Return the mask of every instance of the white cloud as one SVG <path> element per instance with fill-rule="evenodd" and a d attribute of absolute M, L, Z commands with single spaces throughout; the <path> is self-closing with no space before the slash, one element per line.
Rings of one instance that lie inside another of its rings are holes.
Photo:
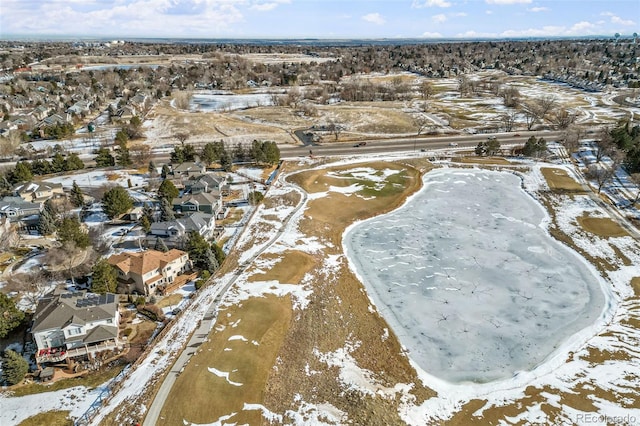
<path fill-rule="evenodd" d="M 488 4 L 505 5 L 518 4 L 528 4 L 532 2 L 532 0 L 486 0 L 484 1 Z"/>
<path fill-rule="evenodd" d="M 626 26 L 631 26 L 636 24 L 637 23 L 632 20 L 626 20 L 618 16 L 611 12 L 603 12 L 599 15 L 604 16 L 606 16 L 610 18 L 610 22 L 614 24 Z"/>
<path fill-rule="evenodd" d="M 444 14 L 438 14 L 433 16 L 432 17 L 432 21 L 438 24 L 439 24 L 443 23 L 447 21 L 447 16 Z"/>
<path fill-rule="evenodd" d="M 493 38 L 497 37 L 497 33 L 486 33 L 478 32 L 471 30 L 463 33 L 459 33 L 454 37 L 461 38 L 465 38 L 469 39 L 478 38 Z"/>
<path fill-rule="evenodd" d="M 568 30 L 568 34 L 575 35 L 586 35 L 591 34 L 596 27 L 596 25 L 590 22 L 586 21 L 582 21 L 575 24 Z"/>
<path fill-rule="evenodd" d="M 494 12 L 491 10 L 487 10 L 486 9 L 485 14 L 490 15 L 492 15 Z"/>
<path fill-rule="evenodd" d="M 457 17 L 463 17 L 468 16 L 468 14 L 464 12 L 457 12 L 459 13 L 454 13 L 450 14 L 450 16 Z"/>
<path fill-rule="evenodd" d="M 538 12 L 545 12 L 550 10 L 549 8 L 545 7 L 534 7 L 526 9 L 531 12 L 537 13 Z"/>
<path fill-rule="evenodd" d="M 441 33 L 435 32 L 424 32 L 421 36 L 421 37 L 428 38 L 441 38 L 443 37 Z"/>
<path fill-rule="evenodd" d="M 361 17 L 365 21 L 379 25 L 383 25 L 386 22 L 383 16 L 378 13 L 370 13 Z"/>
<path fill-rule="evenodd" d="M 445 0 L 413 0 L 412 5 L 413 8 L 421 8 L 438 7 L 445 8 L 449 7 L 453 4 L 452 3 Z"/>
<path fill-rule="evenodd" d="M 598 26 L 592 23 L 585 21 L 581 21 L 569 27 L 563 26 L 544 26 L 540 28 L 532 28 L 521 30 L 506 30 L 499 34 L 500 37 L 512 38 L 527 37 L 571 36 L 582 35 L 591 35 L 598 32 Z"/>
<path fill-rule="evenodd" d="M 615 24 L 626 26 L 631 26 L 637 24 L 632 20 L 625 20 L 617 16 L 612 16 L 611 18 L 611 22 Z"/>
<path fill-rule="evenodd" d="M 290 3 L 290 0 L 274 0 L 274 1 L 262 3 L 263 2 L 258 2 L 250 6 L 250 9 L 260 11 L 269 11 L 274 9 L 280 5 L 282 4 L 286 4 Z"/>

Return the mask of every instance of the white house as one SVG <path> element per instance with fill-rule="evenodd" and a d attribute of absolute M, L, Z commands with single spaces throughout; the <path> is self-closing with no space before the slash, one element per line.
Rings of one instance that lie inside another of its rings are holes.
<path fill-rule="evenodd" d="M 63 292 L 58 294 L 52 293 L 39 300 L 33 320 L 32 335 L 38 349 L 36 356 L 36 362 L 58 362 L 64 359 L 87 355 L 106 350 L 111 350 L 123 347 L 118 338 L 118 330 L 120 318 L 118 307 L 117 295 L 110 293 L 99 295 L 83 291 L 81 292 Z"/>

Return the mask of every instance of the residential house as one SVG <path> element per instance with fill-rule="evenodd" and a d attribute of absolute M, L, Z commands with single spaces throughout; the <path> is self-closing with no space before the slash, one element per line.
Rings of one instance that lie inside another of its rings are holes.
<path fill-rule="evenodd" d="M 205 192 L 208 193 L 212 193 L 218 196 L 222 193 L 227 184 L 227 180 L 226 176 L 215 175 L 210 173 L 205 174 L 193 177 L 184 182 L 185 192 L 188 192 L 192 194 L 196 194 Z"/>
<path fill-rule="evenodd" d="M 64 195 L 63 186 L 59 183 L 37 182 L 18 183 L 13 189 L 13 194 L 22 198 L 23 200 L 31 202 L 42 202 L 55 197 Z"/>
<path fill-rule="evenodd" d="M 217 216 L 219 212 L 223 211 L 222 204 L 222 198 L 209 193 L 202 192 L 204 193 L 192 194 L 188 194 L 178 198 L 175 198 L 172 202 L 173 210 L 178 212 L 187 213 L 203 212 Z"/>
<path fill-rule="evenodd" d="M 165 253 L 154 250 L 148 250 L 141 252 L 126 252 L 114 255 L 108 258 L 108 262 L 115 267 L 118 273 L 118 285 L 119 291 L 126 293 L 136 292 L 147 296 L 162 292 L 176 280 L 178 276 L 191 269 L 191 264 L 187 253 L 173 248 Z"/>
<path fill-rule="evenodd" d="M 23 200 L 21 197 L 15 196 L 9 196 L 0 199 L 0 217 L 5 217 L 14 222 L 31 215 L 39 215 L 43 207 L 43 204 L 39 202 L 31 202 Z"/>
<path fill-rule="evenodd" d="M 84 291 L 78 292 L 55 291 L 39 300 L 34 316 L 31 332 L 37 347 L 36 359 L 37 363 L 48 362 L 59 362 L 63 360 L 83 356 L 90 356 L 101 351 L 118 349 L 123 347 L 118 336 L 118 330 L 120 318 L 117 296 L 111 293 L 100 295 L 89 293 Z"/>
<path fill-rule="evenodd" d="M 77 102 L 66 110 L 66 113 L 69 114 L 79 116 L 85 115 L 90 113 L 90 106 L 89 102 L 83 100 Z"/>
<path fill-rule="evenodd" d="M 204 164 L 197 162 L 185 162 L 172 168 L 172 174 L 177 177 L 178 176 L 185 178 L 189 178 L 201 175 L 206 172 L 206 167 Z"/>
<path fill-rule="evenodd" d="M 147 246 L 153 246 L 158 237 L 162 238 L 167 247 L 182 247 L 184 243 L 186 236 L 192 231 L 196 232 L 208 240 L 214 236 L 215 228 L 215 217 L 209 214 L 197 212 L 187 216 L 173 221 L 157 222 L 151 224 L 149 235 L 145 241 Z"/>

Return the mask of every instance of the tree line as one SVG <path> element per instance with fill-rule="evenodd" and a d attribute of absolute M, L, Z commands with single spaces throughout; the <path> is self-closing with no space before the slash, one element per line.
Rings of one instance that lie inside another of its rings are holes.
<path fill-rule="evenodd" d="M 34 176 L 46 175 L 47 174 L 65 172 L 84 169 L 85 165 L 75 152 L 65 156 L 57 152 L 50 161 L 45 159 L 38 159 L 30 161 L 21 161 L 17 162 L 13 169 L 6 172 L 5 179 L 0 179 L 0 188 L 2 185 L 3 180 L 10 184 L 15 184 L 32 180 Z"/>

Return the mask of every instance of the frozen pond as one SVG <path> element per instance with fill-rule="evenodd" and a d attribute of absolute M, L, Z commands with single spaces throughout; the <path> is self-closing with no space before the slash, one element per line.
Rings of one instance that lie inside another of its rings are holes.
<path fill-rule="evenodd" d="M 192 97 L 190 109 L 204 112 L 211 111 L 225 111 L 243 109 L 261 106 L 269 106 L 274 104 L 273 99 L 274 95 L 265 93 L 243 94 L 236 94 L 224 92 L 195 92 Z"/>
<path fill-rule="evenodd" d="M 549 236 L 541 225 L 546 216 L 542 207 L 521 189 L 519 178 L 513 174 L 487 171 L 440 169 L 425 175 L 425 187 L 400 209 L 354 226 L 345 236 L 345 246 L 350 259 L 379 309 L 389 322 L 414 361 L 427 372 L 449 382 L 486 382 L 509 378 L 518 372 L 531 370 L 541 363 L 570 336 L 594 323 L 603 312 L 605 298 L 598 279 L 584 260 Z"/>

